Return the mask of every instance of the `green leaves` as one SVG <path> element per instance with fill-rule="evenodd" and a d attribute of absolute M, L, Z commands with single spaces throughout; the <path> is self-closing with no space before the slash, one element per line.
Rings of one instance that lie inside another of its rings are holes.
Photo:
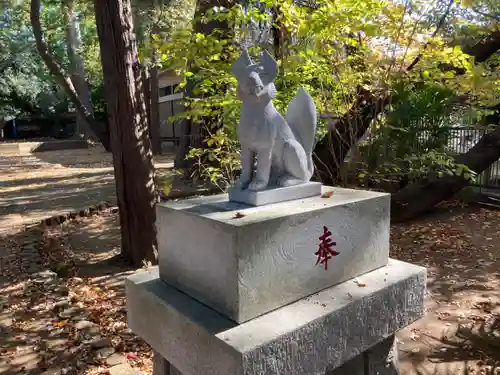
<path fill-rule="evenodd" d="M 47 70 L 36 50 L 29 17 L 29 8 L 30 2 L 4 1 L 0 6 L 0 118 L 4 114 L 15 115 L 24 114 L 32 112 L 49 114 L 61 111 L 67 111 L 68 103 L 65 95 L 59 88 Z M 80 25 L 82 41 L 82 46 L 77 52 L 83 56 L 87 73 L 86 79 L 97 89 L 102 82 L 101 63 L 92 3 L 91 2 L 74 0 L 75 10 L 81 17 Z M 45 33 L 45 40 L 49 45 L 51 52 L 60 64 L 67 69 L 69 64 L 67 49 L 66 33 L 67 21 L 60 1 L 47 0 L 43 2 L 41 17 Z"/>
<path fill-rule="evenodd" d="M 210 135 L 207 139 L 208 151 L 192 152 L 189 156 L 199 161 L 199 169 L 211 179 L 230 180 L 224 165 L 231 165 L 232 174 L 238 169 L 235 130 L 239 115 L 239 102 L 236 98 L 236 82 L 231 72 L 231 64 L 239 55 L 238 45 L 253 39 L 249 52 L 254 57 L 265 47 L 278 56 L 279 74 L 275 82 L 278 90 L 274 104 L 283 113 L 299 87 L 305 87 L 315 99 L 319 113 L 339 117 L 351 110 L 360 86 L 376 96 L 393 94 L 394 100 L 370 131 L 370 138 L 362 144 L 362 179 L 384 174 L 414 177 L 431 173 L 461 173 L 468 178 L 474 175 L 466 169 L 449 164 L 452 156 L 447 148 L 453 126 L 463 114 L 462 109 L 455 104 L 465 96 L 475 105 L 485 106 L 500 97 L 499 75 L 486 66 L 479 66 L 455 43 L 449 43 L 449 23 L 435 33 L 437 21 L 443 10 L 418 1 L 411 10 L 404 3 L 385 0 L 346 0 L 340 1 L 318 0 L 316 9 L 298 6 L 292 0 L 263 0 L 256 6 L 246 8 L 236 5 L 228 9 L 220 7 L 210 9 L 203 17 L 203 21 L 225 21 L 230 27 L 224 33 L 216 29 L 210 34 L 193 33 L 191 26 L 176 28 L 167 42 L 158 47 L 164 68 L 174 67 L 193 86 L 196 98 L 186 99 L 186 111 L 181 115 L 204 127 Z M 255 34 L 269 30 L 248 27 L 258 25 L 272 25 L 280 31 L 279 50 L 274 50 L 271 40 L 258 39 Z M 327 120 L 319 120 L 317 138 L 321 139 L 327 132 Z M 418 62 L 412 70 L 406 68 L 419 56 Z M 185 72 L 188 61 L 191 71 Z"/>

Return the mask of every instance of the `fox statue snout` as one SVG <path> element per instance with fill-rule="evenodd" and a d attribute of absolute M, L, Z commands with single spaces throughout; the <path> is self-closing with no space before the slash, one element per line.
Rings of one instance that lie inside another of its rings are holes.
<path fill-rule="evenodd" d="M 277 73 L 277 63 L 267 51 L 263 52 L 259 64 L 254 64 L 247 51 L 243 51 L 242 55 L 233 65 L 233 73 L 238 81 L 238 97 L 242 100 L 240 121 L 237 131 L 241 146 L 241 176 L 236 186 L 238 189 L 258 191 L 269 188 L 290 186 L 308 182 L 312 176 L 314 167 L 312 157 L 317 118 L 315 105 L 313 99 L 304 89 L 300 89 L 289 105 L 285 118 L 278 112 L 272 102 L 277 93 L 273 82 Z M 257 165 L 254 171 L 255 158 Z"/>
<path fill-rule="evenodd" d="M 264 89 L 264 85 L 259 75 L 255 72 L 251 72 L 249 76 L 244 84 L 242 82 L 241 86 L 243 91 L 249 95 L 256 95 Z"/>

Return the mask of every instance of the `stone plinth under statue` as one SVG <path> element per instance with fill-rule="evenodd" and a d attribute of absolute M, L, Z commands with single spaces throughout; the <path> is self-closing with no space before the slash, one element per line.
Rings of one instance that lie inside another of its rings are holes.
<path fill-rule="evenodd" d="M 229 202 L 226 194 L 157 204 L 157 224 L 160 276 L 164 281 L 197 299 L 230 318 L 241 323 L 340 282 L 347 280 L 387 264 L 389 257 L 389 235 L 390 195 L 382 193 L 339 188 L 323 187 L 323 193 L 332 192 L 331 198 L 314 197 L 255 207 Z M 337 246 L 338 255 L 328 263 L 328 271 L 316 263 L 317 258 L 315 254 L 324 224 L 328 227 Z"/>

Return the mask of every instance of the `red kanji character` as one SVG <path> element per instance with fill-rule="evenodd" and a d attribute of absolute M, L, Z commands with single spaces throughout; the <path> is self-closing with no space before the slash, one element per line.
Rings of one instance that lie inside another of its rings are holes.
<path fill-rule="evenodd" d="M 323 227 L 324 234 L 319 237 L 320 242 L 318 251 L 314 253 L 318 257 L 316 265 L 321 264 L 325 264 L 325 271 L 328 267 L 328 260 L 335 256 L 340 254 L 334 250 L 332 246 L 336 246 L 336 242 L 332 241 L 330 237 L 332 234 L 325 225 Z"/>

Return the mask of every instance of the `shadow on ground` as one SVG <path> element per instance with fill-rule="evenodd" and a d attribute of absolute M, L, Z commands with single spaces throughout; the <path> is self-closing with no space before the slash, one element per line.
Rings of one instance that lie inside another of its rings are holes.
<path fill-rule="evenodd" d="M 2 307 L 0 315 L 0 339 L 2 346 L 0 353 L 0 373 L 8 375 L 19 374 L 40 374 L 47 370 L 49 374 L 92 374 L 101 373 L 111 366 L 127 362 L 139 369 L 150 364 L 150 348 L 128 329 L 126 322 L 125 298 L 123 284 L 124 278 L 135 271 L 119 257 L 120 234 L 115 210 L 110 209 L 95 216 L 75 219 L 60 226 L 43 229 L 34 228 L 22 233 L 2 238 L 1 247 L 3 262 L 1 266 L 0 303 Z"/>
<path fill-rule="evenodd" d="M 464 207 L 456 206 L 443 209 L 421 221 L 392 227 L 392 236 L 391 257 L 428 267 L 428 294 L 426 304 L 427 313 L 425 318 L 417 322 L 400 334 L 404 374 L 500 374 L 500 327 L 498 323 L 500 316 L 500 234 L 497 229 L 500 224 L 500 212 L 473 206 Z"/>
<path fill-rule="evenodd" d="M 0 372 L 7 374 L 39 374 L 46 369 L 64 368 L 67 374 L 94 374 L 110 366 L 109 361 L 126 361 L 138 368 L 150 368 L 151 349 L 127 329 L 123 279 L 134 271 L 118 257 L 120 242 L 117 213 L 110 209 L 99 215 L 67 222 L 60 226 L 4 239 L 5 255 L 12 260 L 3 264 L 1 291 L 4 306 L 0 320 L 2 339 L 7 345 L 0 355 Z M 453 207 L 422 221 L 401 225 L 393 225 L 391 232 L 391 257 L 428 267 L 428 293 L 426 301 L 427 316 L 398 334 L 402 375 L 437 375 L 500 374 L 500 272 L 499 246 L 500 236 L 497 229 L 500 225 L 499 212 L 471 206 L 467 207 Z M 57 275 L 57 282 L 47 282 L 29 273 L 37 270 L 49 270 Z"/>
<path fill-rule="evenodd" d="M 0 158 L 0 233 L 4 232 L 13 227 L 18 228 L 35 223 L 50 217 L 80 210 L 106 202 L 114 204 L 116 200 L 116 195 L 113 166 L 111 154 L 106 152 L 99 146 L 83 150 L 65 150 L 49 152 L 43 152 L 20 156 L 5 156 Z M 173 164 L 171 155 L 165 155 L 155 158 L 157 184 L 172 175 Z"/>

